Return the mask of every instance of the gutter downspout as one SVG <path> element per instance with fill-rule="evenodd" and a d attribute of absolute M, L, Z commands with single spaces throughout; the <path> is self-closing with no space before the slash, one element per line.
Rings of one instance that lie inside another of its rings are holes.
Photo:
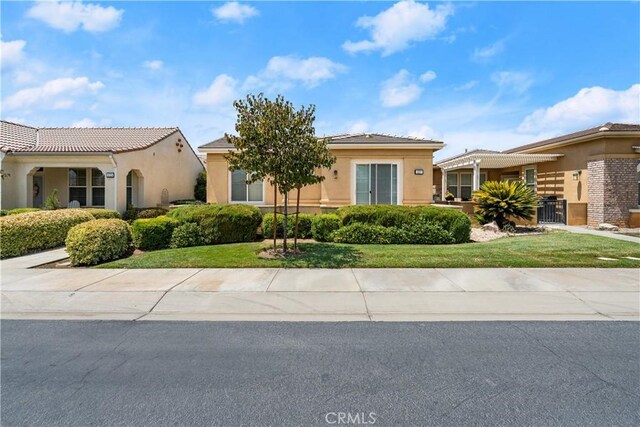
<path fill-rule="evenodd" d="M 118 168 L 117 163 L 112 153 L 111 155 L 110 153 L 109 158 L 111 161 L 114 168 L 114 210 L 118 210 L 118 175 L 117 170 Z"/>

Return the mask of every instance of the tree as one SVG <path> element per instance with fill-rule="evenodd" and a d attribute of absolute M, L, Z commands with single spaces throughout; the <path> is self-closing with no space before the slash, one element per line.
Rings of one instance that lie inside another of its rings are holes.
<path fill-rule="evenodd" d="M 206 202 L 207 194 L 207 178 L 206 171 L 202 171 L 196 179 L 196 183 L 194 187 L 194 198 L 199 201 Z"/>
<path fill-rule="evenodd" d="M 284 196 L 283 254 L 287 252 L 287 236 L 289 195 L 294 189 L 298 189 L 298 201 L 296 211 L 296 222 L 298 218 L 299 206 L 299 188 L 322 181 L 323 176 L 315 173 L 316 169 L 330 167 L 334 160 L 327 148 L 326 141 L 316 139 L 313 124 L 315 117 L 315 106 L 302 107 L 297 111 L 292 103 L 286 100 L 280 94 L 272 101 L 260 95 L 247 95 L 246 99 L 233 102 L 237 112 L 236 130 L 239 136 L 226 135 L 236 149 L 226 156 L 230 170 L 242 169 L 248 173 L 247 183 L 264 180 L 274 187 L 274 195 L 278 192 Z M 274 196 L 274 250 L 276 249 L 275 232 L 277 228 L 277 198 Z"/>
<path fill-rule="evenodd" d="M 510 217 L 528 220 L 533 219 L 538 202 L 538 197 L 532 189 L 527 186 L 523 181 L 487 181 L 478 190 L 473 193 L 474 201 L 477 203 L 475 217 L 482 224 L 494 221 L 501 230 L 508 224 Z"/>

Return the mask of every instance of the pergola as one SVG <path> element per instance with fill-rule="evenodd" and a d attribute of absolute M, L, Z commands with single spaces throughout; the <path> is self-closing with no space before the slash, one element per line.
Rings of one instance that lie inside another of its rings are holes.
<path fill-rule="evenodd" d="M 561 154 L 539 154 L 517 153 L 505 153 L 483 150 L 475 150 L 437 163 L 437 165 L 442 171 L 442 184 L 443 192 L 447 184 L 447 172 L 455 170 L 473 168 L 473 178 L 472 191 L 478 190 L 480 186 L 480 169 L 501 169 L 545 162 L 549 161 L 553 161 L 564 155 Z"/>

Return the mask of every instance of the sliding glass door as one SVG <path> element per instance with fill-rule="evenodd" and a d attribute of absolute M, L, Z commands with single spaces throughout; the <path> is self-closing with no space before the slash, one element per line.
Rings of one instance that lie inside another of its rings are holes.
<path fill-rule="evenodd" d="M 364 205 L 387 204 L 391 204 L 395 205 L 398 201 L 397 197 L 398 189 L 397 164 L 356 164 L 356 204 Z"/>

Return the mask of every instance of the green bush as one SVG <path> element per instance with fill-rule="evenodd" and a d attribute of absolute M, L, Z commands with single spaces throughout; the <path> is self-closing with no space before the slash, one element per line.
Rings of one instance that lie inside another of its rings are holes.
<path fill-rule="evenodd" d="M 41 209 L 39 208 L 17 208 L 6 211 L 6 215 L 13 215 L 31 212 L 41 211 Z"/>
<path fill-rule="evenodd" d="M 121 214 L 117 211 L 108 209 L 96 208 L 85 208 L 84 210 L 90 213 L 97 219 L 121 219 Z"/>
<path fill-rule="evenodd" d="M 439 225 L 454 236 L 456 243 L 467 242 L 470 237 L 470 221 L 467 215 L 459 210 L 432 206 L 406 206 L 384 205 L 358 205 L 338 208 L 337 213 L 345 226 L 356 223 L 402 228 L 408 227 L 418 222 L 423 223 L 434 223 Z"/>
<path fill-rule="evenodd" d="M 450 244 L 456 242 L 452 233 L 446 230 L 440 225 L 436 223 L 418 221 L 410 225 L 406 225 L 401 229 L 404 233 L 402 236 L 403 240 L 401 241 L 396 240 L 396 243 L 419 244 Z"/>
<path fill-rule="evenodd" d="M 129 206 L 123 215 L 123 219 L 129 222 L 142 218 L 153 218 L 168 214 L 166 209 L 154 207 L 140 208 Z"/>
<path fill-rule="evenodd" d="M 159 216 L 154 218 L 144 218 L 135 220 L 132 224 L 131 229 L 132 227 L 133 242 L 136 247 L 143 250 L 150 250 L 163 249 L 169 247 L 174 229 L 179 225 L 179 222 L 166 216 Z"/>
<path fill-rule="evenodd" d="M 115 218 L 104 218 L 86 222 L 76 225 L 69 230 L 66 239 L 66 249 L 70 256 L 70 260 L 73 265 L 93 265 L 103 262 L 121 258 L 131 253 L 132 245 L 132 238 L 129 225 L 125 221 Z"/>
<path fill-rule="evenodd" d="M 8 214 L 8 211 L 3 209 L 0 209 L 0 217 L 5 216 Z"/>
<path fill-rule="evenodd" d="M 340 227 L 342 223 L 340 217 L 335 214 L 320 214 L 313 217 L 311 229 L 312 236 L 315 240 L 323 242 L 329 242 L 333 240 L 333 235 Z"/>
<path fill-rule="evenodd" d="M 202 171 L 198 176 L 194 188 L 194 198 L 199 201 L 206 202 L 207 196 L 207 178 L 206 171 Z"/>
<path fill-rule="evenodd" d="M 392 244 L 394 239 L 393 235 L 398 233 L 398 228 L 385 227 L 380 225 L 376 225 L 359 223 L 354 223 L 343 227 L 334 232 L 333 242 L 343 243 L 362 244 Z M 400 239 L 396 235 L 395 239 Z"/>
<path fill-rule="evenodd" d="M 37 211 L 16 215 L 11 215 L 0 218 L 0 257 L 4 258 L 23 255 L 30 252 L 58 247 L 64 245 L 67 233 L 74 225 L 95 219 L 91 214 L 81 209 L 65 209 L 52 211 Z"/>
<path fill-rule="evenodd" d="M 303 239 L 307 239 L 312 237 L 311 228 L 314 215 L 308 214 L 299 214 L 298 238 Z M 273 237 L 273 213 L 269 213 L 264 215 L 262 223 L 262 229 L 264 237 L 268 239 Z M 292 238 L 294 237 L 295 227 L 295 214 L 290 214 L 287 225 L 287 235 Z M 277 218 L 277 237 L 282 239 L 283 233 L 284 215 L 278 213 Z"/>
<path fill-rule="evenodd" d="M 170 248 L 181 248 L 185 247 L 198 246 L 203 244 L 203 240 L 201 234 L 199 226 L 195 223 L 186 223 L 176 227 L 173 231 L 170 243 Z"/>

